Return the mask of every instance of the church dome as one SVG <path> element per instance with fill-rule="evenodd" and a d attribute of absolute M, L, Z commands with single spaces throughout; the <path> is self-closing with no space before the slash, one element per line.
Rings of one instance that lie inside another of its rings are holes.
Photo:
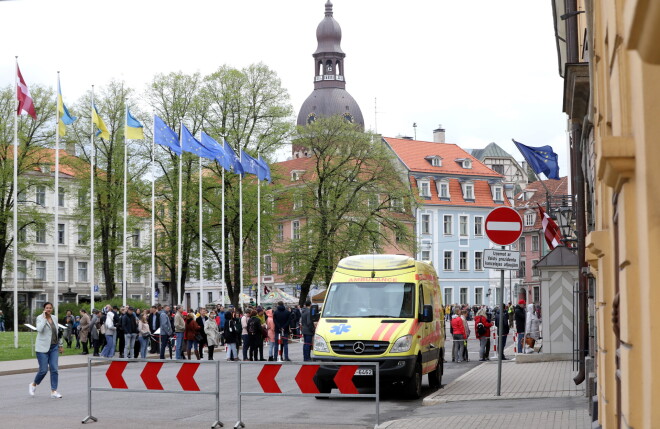
<path fill-rule="evenodd" d="M 353 97 L 344 88 L 320 88 L 314 90 L 303 103 L 298 114 L 297 125 L 304 126 L 320 117 L 327 117 L 335 115 L 341 115 L 348 121 L 358 124 L 364 127 L 364 121 L 362 113 L 359 106 Z"/>
<path fill-rule="evenodd" d="M 333 18 L 332 3 L 328 1 L 325 6 L 325 17 L 319 24 L 316 31 L 316 35 L 318 44 L 315 54 L 324 53 L 337 53 L 344 54 L 340 46 L 342 34 L 340 24 Z"/>

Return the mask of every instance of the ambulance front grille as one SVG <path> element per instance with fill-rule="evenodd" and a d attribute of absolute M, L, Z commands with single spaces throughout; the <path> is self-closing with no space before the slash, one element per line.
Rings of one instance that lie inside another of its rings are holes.
<path fill-rule="evenodd" d="M 385 353 L 390 344 L 388 341 L 366 341 L 331 341 L 330 345 L 334 353 L 345 355 L 379 355 Z M 360 350 L 361 346 L 354 347 L 358 342 L 363 344 L 364 351 L 361 353 L 356 353 L 355 349 Z"/>

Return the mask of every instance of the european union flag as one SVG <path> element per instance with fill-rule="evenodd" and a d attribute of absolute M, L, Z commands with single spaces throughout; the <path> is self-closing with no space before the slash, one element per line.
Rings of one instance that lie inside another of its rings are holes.
<path fill-rule="evenodd" d="M 532 147 L 519 143 L 512 139 L 512 140 L 534 172 L 538 174 L 543 173 L 550 179 L 559 179 L 559 173 L 558 158 L 557 154 L 553 151 L 552 147 L 548 145 L 540 147 Z"/>
<path fill-rule="evenodd" d="M 241 150 L 241 161 L 243 168 L 244 172 L 249 174 L 253 174 L 257 176 L 259 180 L 263 180 L 264 176 L 263 170 L 259 163 L 256 159 L 252 157 L 243 150 Z"/>
<path fill-rule="evenodd" d="M 206 133 L 202 132 L 201 135 L 201 144 L 209 151 L 213 154 L 215 158 L 224 170 L 231 171 L 231 164 L 229 159 L 225 152 L 224 147 Z"/>
<path fill-rule="evenodd" d="M 272 180 L 270 168 L 269 167 L 265 160 L 259 154 L 258 160 L 264 171 L 265 172 L 264 179 L 268 181 L 270 184 Z"/>
<path fill-rule="evenodd" d="M 182 125 L 181 137 L 182 141 L 182 150 L 188 152 L 192 153 L 200 157 L 211 159 L 215 159 L 215 156 L 209 151 L 197 140 L 194 137 L 186 127 Z"/>
<path fill-rule="evenodd" d="M 229 144 L 224 139 L 224 146 L 225 152 L 229 159 L 232 169 L 234 173 L 244 175 L 244 170 L 241 161 Z"/>
<path fill-rule="evenodd" d="M 181 155 L 182 151 L 177 134 L 169 127 L 166 125 L 162 119 L 155 115 L 154 116 L 154 142 L 160 145 L 168 147 L 171 150 L 178 155 Z"/>

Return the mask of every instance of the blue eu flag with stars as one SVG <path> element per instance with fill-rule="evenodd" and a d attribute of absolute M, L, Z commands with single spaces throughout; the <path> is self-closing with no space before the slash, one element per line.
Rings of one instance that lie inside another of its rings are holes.
<path fill-rule="evenodd" d="M 225 152 L 224 147 L 211 137 L 204 132 L 201 132 L 201 144 L 210 152 L 214 155 L 214 159 L 217 160 L 220 165 L 223 169 L 227 171 L 231 171 L 231 164 L 229 159 Z"/>
<path fill-rule="evenodd" d="M 194 137 L 186 127 L 182 124 L 182 147 L 183 151 L 189 152 L 201 157 L 213 160 L 216 157 L 198 141 Z"/>
<path fill-rule="evenodd" d="M 538 174 L 543 173 L 550 179 L 560 179 L 559 175 L 558 156 L 549 145 L 538 147 L 531 147 L 512 140 L 534 172 Z"/>
<path fill-rule="evenodd" d="M 182 151 L 177 134 L 169 127 L 166 125 L 162 119 L 155 115 L 154 116 L 154 143 L 167 147 L 171 150 L 178 155 L 181 155 Z"/>

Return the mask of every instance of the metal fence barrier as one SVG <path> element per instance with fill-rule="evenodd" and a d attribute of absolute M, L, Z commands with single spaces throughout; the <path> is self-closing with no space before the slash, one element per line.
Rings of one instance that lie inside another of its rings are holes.
<path fill-rule="evenodd" d="M 215 399 L 215 420 L 212 424 L 211 429 L 224 426 L 220 419 L 219 409 L 220 395 L 219 377 L 220 379 L 219 361 L 204 361 L 172 360 L 137 359 L 121 359 L 98 357 L 88 357 L 88 415 L 82 420 L 83 424 L 92 421 L 99 421 L 92 413 L 92 392 L 128 392 L 214 395 Z M 181 366 L 176 377 L 181 386 L 181 390 L 165 390 L 158 379 L 158 373 L 164 364 L 170 365 L 177 364 Z M 215 389 L 211 391 L 201 391 L 194 378 L 196 372 L 200 365 L 215 365 Z M 141 379 L 146 389 L 129 389 L 123 377 L 123 372 L 130 363 L 146 363 L 140 375 Z M 108 362 L 110 364 L 105 375 L 111 387 L 92 387 L 92 361 Z"/>
<path fill-rule="evenodd" d="M 238 367 L 237 378 L 238 420 L 234 426 L 235 429 L 244 428 L 245 424 L 242 420 L 242 404 L 241 400 L 243 396 L 272 396 L 295 397 L 306 397 L 313 396 L 327 398 L 345 398 L 354 397 L 375 399 L 375 427 L 379 426 L 380 389 L 379 366 L 378 362 L 279 362 L 267 363 L 244 361 L 238 361 Z M 329 367 L 341 366 L 334 378 L 340 393 L 320 393 L 313 379 L 320 366 Z M 301 393 L 282 393 L 275 379 L 277 374 L 283 365 L 292 366 L 301 366 L 296 376 L 295 380 L 300 389 Z M 375 394 L 360 394 L 351 380 L 358 369 L 365 366 L 375 367 Z M 263 366 L 258 376 L 257 380 L 262 388 L 262 392 L 243 392 L 242 387 L 242 365 L 258 365 Z"/>

